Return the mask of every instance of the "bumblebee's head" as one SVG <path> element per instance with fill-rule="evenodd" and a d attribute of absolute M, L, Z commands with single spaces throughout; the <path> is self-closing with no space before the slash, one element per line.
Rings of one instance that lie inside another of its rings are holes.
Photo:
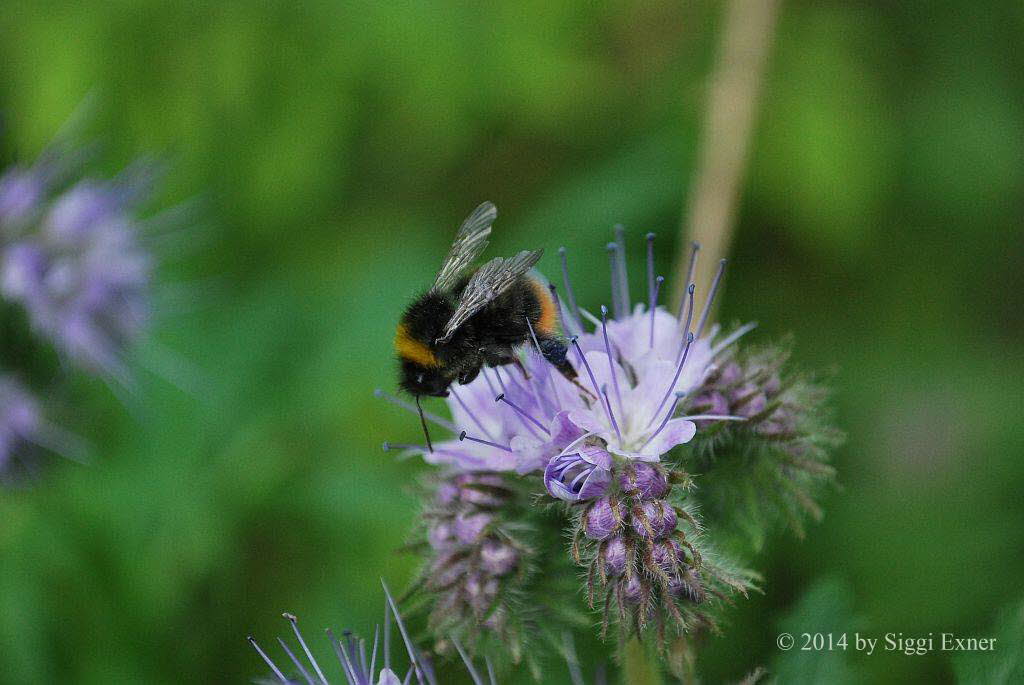
<path fill-rule="evenodd" d="M 426 367 L 407 359 L 402 359 L 399 383 L 402 388 L 413 395 L 419 395 L 443 397 L 448 397 L 448 388 L 451 382 L 439 367 Z"/>

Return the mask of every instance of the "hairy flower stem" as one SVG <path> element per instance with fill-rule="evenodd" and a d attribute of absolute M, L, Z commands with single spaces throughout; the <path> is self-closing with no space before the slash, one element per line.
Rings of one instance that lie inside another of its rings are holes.
<path fill-rule="evenodd" d="M 628 639 L 621 649 L 622 681 L 623 685 L 661 685 L 663 681 L 661 675 L 657 656 L 649 647 L 645 645 L 634 635 Z"/>

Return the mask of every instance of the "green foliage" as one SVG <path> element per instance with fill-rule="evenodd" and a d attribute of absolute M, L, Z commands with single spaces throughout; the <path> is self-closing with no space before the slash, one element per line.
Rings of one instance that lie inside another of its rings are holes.
<path fill-rule="evenodd" d="M 860 675 L 850 664 L 852 645 L 847 644 L 845 649 L 819 649 L 803 650 L 803 633 L 839 636 L 845 634 L 849 638 L 862 624 L 855 611 L 852 589 L 844 583 L 835 579 L 823 579 L 808 590 L 796 605 L 776 624 L 779 634 L 785 633 L 794 636 L 794 646 L 787 651 L 780 651 L 768 669 L 769 682 L 783 683 L 814 683 L 825 682 L 839 684 L 863 682 Z"/>
<path fill-rule="evenodd" d="M 959 652 L 953 657 L 953 667 L 959 683 L 986 683 L 997 685 L 1021 682 L 1024 678 L 1024 601 L 1002 608 L 990 631 L 976 637 L 995 638 L 992 651 Z"/>

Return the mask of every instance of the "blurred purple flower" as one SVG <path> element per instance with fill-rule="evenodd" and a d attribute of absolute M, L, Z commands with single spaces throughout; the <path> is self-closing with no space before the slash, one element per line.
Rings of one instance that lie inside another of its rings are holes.
<path fill-rule="evenodd" d="M 13 168 L 0 183 L 0 220 L 4 228 L 31 217 L 32 221 L 21 230 L 0 232 L 0 296 L 24 308 L 33 328 L 48 339 L 63 354 L 87 370 L 126 385 L 129 380 L 125 360 L 128 348 L 141 337 L 149 321 L 149 292 L 152 258 L 137 242 L 137 223 L 131 212 L 138 181 L 130 179 L 113 183 L 82 179 L 53 198 L 44 197 L 42 182 L 31 172 Z"/>
<path fill-rule="evenodd" d="M 15 467 L 15 462 L 27 459 L 30 453 L 38 450 L 39 434 L 44 425 L 40 407 L 35 399 L 20 383 L 10 376 L 0 376 L 0 479 L 5 479 L 6 475 Z"/>
<path fill-rule="evenodd" d="M 32 169 L 25 169 L 15 166 L 6 171 L 0 178 L 0 238 L 6 233 L 11 235 L 17 227 L 26 221 L 38 210 L 46 191 L 46 184 L 42 173 Z"/>

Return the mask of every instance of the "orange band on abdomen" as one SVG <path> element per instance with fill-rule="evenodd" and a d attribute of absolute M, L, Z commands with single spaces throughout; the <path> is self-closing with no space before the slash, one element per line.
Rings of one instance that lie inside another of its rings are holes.
<path fill-rule="evenodd" d="M 400 357 L 416 363 L 426 367 L 439 367 L 440 363 L 427 345 L 411 337 L 408 333 L 407 327 L 403 324 L 399 324 L 395 335 L 394 344 L 396 350 Z"/>
<path fill-rule="evenodd" d="M 541 313 L 534 325 L 537 332 L 546 336 L 554 335 L 557 322 L 557 317 L 556 306 L 550 293 L 544 285 L 531 277 L 530 281 L 536 296 L 540 305 Z"/>

